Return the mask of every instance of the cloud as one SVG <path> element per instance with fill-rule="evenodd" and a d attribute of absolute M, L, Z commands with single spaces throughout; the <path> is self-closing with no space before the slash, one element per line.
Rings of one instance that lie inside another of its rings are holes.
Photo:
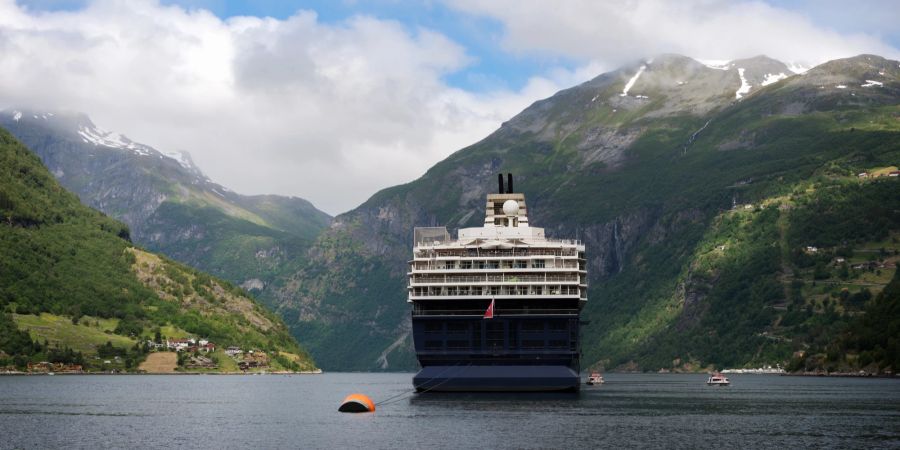
<path fill-rule="evenodd" d="M 579 60 L 593 60 L 615 65 L 662 53 L 678 53 L 698 58 L 717 59 L 736 59 L 763 54 L 785 61 L 797 61 L 816 64 L 832 59 L 864 53 L 873 53 L 895 58 L 900 52 L 876 37 L 879 33 L 839 33 L 813 22 L 806 15 L 758 1 L 700 0 L 667 1 L 663 0 L 634 1 L 630 0 L 574 0 L 563 2 L 548 2 L 540 0 L 499 0 L 487 2 L 476 0 L 448 0 L 449 5 L 467 13 L 494 18 L 503 24 L 505 32 L 501 42 L 510 51 L 528 54 L 566 55 Z M 808 8 L 838 7 L 838 2 L 814 2 Z M 888 16 L 896 16 L 896 9 L 887 1 Z M 857 7 L 840 1 L 840 9 Z M 863 29 L 872 22 L 858 24 Z"/>
<path fill-rule="evenodd" d="M 337 22 L 324 22 L 312 11 L 299 11 L 285 19 L 250 17 L 220 18 L 203 9 L 161 5 L 157 0 L 93 0 L 77 11 L 33 11 L 10 0 L 0 0 L 0 106 L 63 108 L 89 113 L 97 124 L 163 150 L 186 150 L 212 179 L 243 194 L 272 193 L 305 197 L 332 214 L 356 206 L 379 189 L 412 180 L 447 155 L 482 138 L 535 100 L 642 57 L 669 51 L 706 59 L 731 59 L 764 53 L 783 60 L 813 63 L 868 51 L 895 58 L 899 52 L 873 35 L 832 31 L 798 13 L 759 2 L 733 2 L 721 0 L 637 1 L 447 0 L 459 15 L 483 16 L 501 23 L 503 49 L 527 61 L 565 61 L 570 68 L 542 68 L 519 90 L 492 89 L 478 94 L 450 86 L 446 79 L 477 65 L 467 49 L 438 31 L 360 14 Z M 892 21 L 867 21 L 867 28 Z"/>
<path fill-rule="evenodd" d="M 441 78 L 472 62 L 463 47 L 429 29 L 411 29 L 395 21 L 358 16 L 337 23 L 323 24 L 312 11 L 300 11 L 284 20 L 240 16 L 223 20 L 206 11 L 158 4 L 154 1 L 97 0 L 76 11 L 32 12 L 8 0 L 0 1 L 0 101 L 7 106 L 19 105 L 78 110 L 88 112 L 99 125 L 164 150 L 189 150 L 194 160 L 212 179 L 242 193 L 273 193 L 303 196 L 333 214 L 356 206 L 379 189 L 414 179 L 449 153 L 479 140 L 533 100 L 553 93 L 568 81 L 564 73 L 548 78 L 535 78 L 519 92 L 503 91 L 479 96 L 448 86 Z"/>

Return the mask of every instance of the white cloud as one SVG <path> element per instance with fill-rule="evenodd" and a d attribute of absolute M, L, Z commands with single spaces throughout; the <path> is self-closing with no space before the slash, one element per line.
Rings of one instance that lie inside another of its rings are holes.
<path fill-rule="evenodd" d="M 396 22 L 356 16 L 338 24 L 321 24 L 314 12 L 300 11 L 286 20 L 239 17 L 224 21 L 205 11 L 162 6 L 154 1 L 98 0 L 75 12 L 32 13 L 7 0 L 0 0 L 0 104 L 85 110 L 97 124 L 163 150 L 185 149 L 211 178 L 239 192 L 287 194 L 305 197 L 332 214 L 352 208 L 381 188 L 412 180 L 448 154 L 481 138 L 532 101 L 551 94 L 562 85 L 547 79 L 534 79 L 521 92 L 500 92 L 479 96 L 447 86 L 441 77 L 471 62 L 461 46 L 428 29 L 410 30 Z M 552 77 L 568 82 L 563 72 Z"/>
<path fill-rule="evenodd" d="M 464 47 L 429 29 L 413 29 L 393 21 L 358 15 L 338 23 L 322 23 L 312 11 L 299 11 L 288 19 L 237 17 L 223 20 L 204 10 L 161 5 L 155 0 L 93 0 L 82 10 L 66 12 L 32 12 L 10 0 L 0 0 L 0 105 L 74 109 L 89 113 L 97 124 L 163 150 L 185 149 L 211 178 L 241 193 L 273 193 L 306 197 L 331 214 L 351 209 L 381 188 L 412 180 L 451 152 L 479 140 L 535 100 L 639 58 L 669 51 L 709 59 L 730 59 L 764 53 L 783 60 L 813 63 L 868 51 L 896 58 L 897 50 L 866 34 L 846 35 L 818 27 L 803 16 L 758 2 L 731 2 L 723 0 L 636 1 L 448 0 L 455 9 L 497 19 L 504 25 L 503 46 L 511 52 L 575 61 L 576 69 L 549 69 L 517 91 L 495 91 L 476 94 L 449 86 L 442 78 L 473 63 Z"/>
<path fill-rule="evenodd" d="M 501 22 L 504 27 L 503 45 L 512 52 L 559 54 L 582 60 L 596 60 L 615 65 L 662 53 L 678 53 L 698 58 L 717 59 L 736 59 L 763 54 L 784 61 L 799 61 L 816 64 L 832 59 L 864 53 L 873 53 L 896 58 L 900 52 L 871 34 L 842 34 L 813 23 L 807 16 L 759 1 L 691 0 L 670 1 L 666 0 L 572 0 L 561 2 L 549 2 L 541 0 L 447 0 L 450 5 L 464 12 L 491 17 Z M 813 2 L 809 7 L 837 7 L 836 2 Z M 840 9 L 854 9 L 856 5 L 840 1 Z"/>

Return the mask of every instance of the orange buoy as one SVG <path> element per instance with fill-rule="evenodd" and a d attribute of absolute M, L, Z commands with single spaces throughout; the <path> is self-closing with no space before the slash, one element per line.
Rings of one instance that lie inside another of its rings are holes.
<path fill-rule="evenodd" d="M 368 412 L 375 412 L 375 404 L 369 397 L 363 394 L 356 393 L 347 396 L 344 400 L 339 408 L 338 412 L 349 412 L 353 413 Z"/>

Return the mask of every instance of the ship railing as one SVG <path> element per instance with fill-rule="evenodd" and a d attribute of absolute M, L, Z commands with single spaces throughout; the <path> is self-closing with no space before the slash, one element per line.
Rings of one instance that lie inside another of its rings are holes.
<path fill-rule="evenodd" d="M 578 251 L 566 251 L 562 250 L 533 248 L 523 249 L 499 250 L 486 250 L 478 248 L 466 249 L 435 249 L 431 247 L 425 247 L 419 246 L 419 252 L 421 256 L 442 257 L 525 257 L 534 256 L 557 257 L 571 257 L 578 256 Z"/>
<path fill-rule="evenodd" d="M 417 228 L 416 231 L 419 234 L 414 234 L 414 242 L 417 247 L 422 248 L 431 248 L 446 245 L 454 242 L 450 239 L 449 234 L 443 234 L 447 231 L 445 227 L 428 228 L 428 238 L 421 232 L 422 228 Z M 580 246 L 585 245 L 583 241 L 575 239 L 566 239 L 548 238 L 538 238 L 538 243 L 557 244 Z M 485 251 L 477 247 L 473 247 L 468 250 L 478 250 Z M 525 251 L 529 248 L 519 248 L 515 251 Z M 540 245 L 536 243 L 531 245 Z M 454 241 L 457 243 L 460 241 Z"/>
<path fill-rule="evenodd" d="M 494 317 L 521 315 L 577 315 L 580 311 L 574 308 L 556 309 L 536 309 L 532 308 L 518 309 L 502 309 L 496 308 L 494 312 Z M 464 309 L 438 310 L 428 309 L 424 310 L 413 311 L 413 316 L 474 316 L 483 317 L 486 311 L 482 309 Z"/>
<path fill-rule="evenodd" d="M 544 276 L 526 275 L 517 275 L 513 276 L 501 275 L 493 275 L 487 274 L 482 276 L 458 276 L 454 275 L 436 276 L 418 276 L 414 277 L 410 280 L 412 284 L 431 283 L 457 283 L 480 282 L 548 282 L 576 282 L 580 280 L 579 275 L 551 275 L 545 274 Z"/>
<path fill-rule="evenodd" d="M 548 264 L 543 267 L 516 267 L 512 265 L 505 265 L 497 267 L 493 267 L 486 265 L 483 267 L 476 265 L 467 265 L 464 268 L 462 264 L 456 264 L 448 265 L 442 262 L 426 261 L 414 261 L 410 267 L 414 270 L 449 270 L 470 271 L 474 270 L 483 271 L 496 271 L 494 272 L 524 270 L 538 271 L 560 269 L 574 269 L 583 270 L 583 266 L 575 263 L 567 264 Z"/>
<path fill-rule="evenodd" d="M 574 295 L 580 293 L 580 286 L 565 284 L 563 285 L 513 285 L 491 286 L 456 286 L 452 285 L 430 286 L 421 286 L 411 287 L 411 293 L 415 296 L 487 296 L 491 295 L 504 296 L 531 295 Z"/>

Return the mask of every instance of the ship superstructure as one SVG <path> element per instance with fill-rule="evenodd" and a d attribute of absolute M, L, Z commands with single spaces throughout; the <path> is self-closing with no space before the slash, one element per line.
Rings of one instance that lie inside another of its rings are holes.
<path fill-rule="evenodd" d="M 487 195 L 485 220 L 482 227 L 459 229 L 457 239 L 452 239 L 445 227 L 415 228 L 413 255 L 409 269 L 408 302 L 412 304 L 412 321 L 415 347 L 422 370 L 413 379 L 416 390 L 485 391 L 578 390 L 580 362 L 579 314 L 587 299 L 587 277 L 584 244 L 574 240 L 546 238 L 544 229 L 530 226 L 524 194 L 512 192 L 512 175 L 504 187 L 502 174 L 498 179 L 499 193 Z"/>

